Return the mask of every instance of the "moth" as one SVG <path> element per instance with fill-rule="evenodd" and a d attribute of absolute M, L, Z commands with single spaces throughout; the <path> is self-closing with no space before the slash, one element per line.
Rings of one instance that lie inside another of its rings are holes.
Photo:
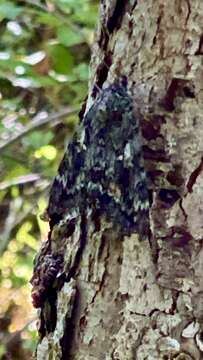
<path fill-rule="evenodd" d="M 133 100 L 129 93 L 126 82 L 118 81 L 101 91 L 94 103 L 86 114 L 73 139 L 68 146 L 51 189 L 48 212 L 52 224 L 59 222 L 68 213 L 70 219 L 77 218 L 84 210 L 90 215 L 96 212 L 100 216 L 104 216 L 124 234 L 136 232 L 142 237 L 147 234 L 149 205 L 146 173 L 144 167 L 140 125 L 139 119 L 134 114 L 134 107 Z"/>
<path fill-rule="evenodd" d="M 66 238 L 70 237 L 74 232 L 77 223 L 84 224 L 85 217 L 93 220 L 104 218 L 108 222 L 112 224 L 112 228 L 121 235 L 129 235 L 133 233 L 138 233 L 140 239 L 146 238 L 149 230 L 149 199 L 146 173 L 144 167 L 140 125 L 139 119 L 135 116 L 133 100 L 128 90 L 127 83 L 123 81 L 118 81 L 101 91 L 93 104 L 85 115 L 67 149 L 51 188 L 47 212 L 50 220 L 50 235 L 46 246 L 42 249 L 34 268 L 34 272 L 31 282 L 33 286 L 32 294 L 34 307 L 41 307 L 54 283 L 59 272 L 63 271 L 63 256 L 52 251 L 51 235 L 54 225 L 66 227 Z M 85 226 L 81 226 L 81 238 L 85 236 Z M 80 254 L 81 245 L 77 253 Z"/>

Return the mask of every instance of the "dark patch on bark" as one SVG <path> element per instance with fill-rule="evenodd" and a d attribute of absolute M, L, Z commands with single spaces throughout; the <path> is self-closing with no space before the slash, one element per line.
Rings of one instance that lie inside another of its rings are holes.
<path fill-rule="evenodd" d="M 105 234 L 103 234 L 100 241 L 100 244 L 98 252 L 98 259 L 102 258 L 101 257 L 105 246 L 106 240 Z"/>
<path fill-rule="evenodd" d="M 80 120 L 80 122 L 82 122 L 86 108 L 87 100 L 88 98 L 87 95 L 83 102 L 80 110 L 78 115 Z"/>
<path fill-rule="evenodd" d="M 157 29 L 156 34 L 153 39 L 153 45 L 156 45 L 157 41 L 157 34 L 160 34 L 160 27 L 161 21 L 163 17 L 162 11 L 161 14 L 158 18 L 156 24 L 157 22 Z"/>
<path fill-rule="evenodd" d="M 176 97 L 179 97 L 183 99 L 186 98 L 195 98 L 195 92 L 194 87 L 192 82 L 187 80 L 177 78 L 173 78 L 169 86 L 166 94 L 164 98 L 161 102 L 161 104 L 167 111 L 171 112 L 175 110 L 175 101 Z"/>
<path fill-rule="evenodd" d="M 179 292 L 175 290 L 172 290 L 172 301 L 173 301 L 170 309 L 169 312 L 171 315 L 175 315 L 177 311 L 177 301 L 179 296 Z"/>
<path fill-rule="evenodd" d="M 171 161 L 170 160 L 167 155 L 165 151 L 166 150 L 154 150 L 145 145 L 144 147 L 143 145 L 144 159 L 148 160 L 152 160 L 159 161 L 167 163 Z"/>
<path fill-rule="evenodd" d="M 183 92 L 185 96 L 185 97 L 194 99 L 195 97 L 194 89 L 192 87 L 188 86 L 184 86 L 183 88 Z"/>
<path fill-rule="evenodd" d="M 108 75 L 109 69 L 112 63 L 112 53 L 109 51 L 105 56 L 103 62 L 98 66 L 97 71 L 97 80 L 94 87 L 93 86 L 92 94 L 91 94 L 93 98 L 96 98 L 97 95 L 100 90 L 101 89 L 102 89 L 103 84 L 106 80 Z"/>
<path fill-rule="evenodd" d="M 105 51 L 107 50 L 109 39 L 109 35 L 106 29 L 106 28 L 103 27 L 101 30 L 100 39 L 99 37 L 98 43 L 99 47 Z"/>
<path fill-rule="evenodd" d="M 203 53 L 203 33 L 200 38 L 198 50 L 195 52 L 195 55 L 202 55 Z"/>
<path fill-rule="evenodd" d="M 102 87 L 103 84 L 107 78 L 109 69 L 112 63 L 112 53 L 109 49 L 108 51 L 108 46 L 110 34 L 112 34 L 114 31 L 119 29 L 122 23 L 122 20 L 125 13 L 127 2 L 126 2 L 122 0 L 117 0 L 114 8 L 112 13 L 107 22 L 107 23 L 102 25 L 100 37 L 98 41 L 98 44 L 100 48 L 104 51 L 104 54 L 106 52 L 104 59 L 97 69 L 97 80 L 91 94 L 93 98 L 96 98 L 98 91 L 103 88 Z"/>
<path fill-rule="evenodd" d="M 180 196 L 176 190 L 172 189 L 160 189 L 159 193 L 158 194 L 159 198 L 163 203 L 167 205 L 167 207 L 172 207 L 176 201 L 180 199 Z"/>
<path fill-rule="evenodd" d="M 202 156 L 201 161 L 198 167 L 194 170 L 190 176 L 190 177 L 188 181 L 187 186 L 188 192 L 190 192 L 190 194 L 193 190 L 193 187 L 196 182 L 196 181 L 198 177 L 201 173 L 203 170 L 203 158 Z"/>
<path fill-rule="evenodd" d="M 171 236 L 168 236 L 162 239 L 172 244 L 171 245 L 171 246 L 183 248 L 186 247 L 192 238 L 191 234 L 183 228 L 178 226 L 173 226 L 171 229 Z"/>
<path fill-rule="evenodd" d="M 161 136 L 160 133 L 160 128 L 161 126 L 160 121 L 156 121 L 155 119 L 154 123 L 151 121 L 147 121 L 143 120 L 141 123 L 142 130 L 142 134 L 145 139 L 149 141 Z"/>
<path fill-rule="evenodd" d="M 128 35 L 129 39 L 130 39 L 133 33 L 134 23 L 132 19 L 130 19 L 129 22 L 128 27 L 129 25 L 129 37 Z M 133 68 L 135 64 L 132 64 L 132 68 Z"/>
<path fill-rule="evenodd" d="M 46 329 L 48 334 L 49 333 L 54 332 L 56 326 L 57 316 L 57 305 L 56 307 L 57 299 L 57 293 L 56 289 L 50 289 L 48 296 L 49 309 L 47 315 L 47 319 L 45 319 L 46 325 Z M 43 312 L 43 309 L 42 310 Z"/>
<path fill-rule="evenodd" d="M 151 207 L 153 202 L 153 190 L 148 189 L 150 190 L 148 190 L 149 202 L 149 207 Z"/>
<path fill-rule="evenodd" d="M 189 242 L 192 238 L 191 234 L 183 229 L 176 229 L 174 234 L 172 240 L 173 245 L 177 247 L 185 247 Z"/>
<path fill-rule="evenodd" d="M 73 304 L 72 305 L 72 311 L 71 316 L 66 318 L 66 326 L 64 331 L 64 335 L 61 339 L 60 341 L 61 349 L 62 353 L 61 360 L 64 360 L 71 359 L 71 352 L 74 341 L 74 337 L 75 333 L 76 322 L 75 320 L 78 309 L 79 301 L 79 293 L 77 289 Z"/>
<path fill-rule="evenodd" d="M 74 218 L 70 220 L 69 220 L 67 225 L 66 230 L 64 234 L 64 236 L 68 237 L 67 238 L 73 235 L 73 234 L 75 230 L 76 223 L 76 219 Z"/>
<path fill-rule="evenodd" d="M 161 170 L 151 170 L 147 172 L 148 176 L 151 181 L 151 183 L 155 183 L 157 178 L 158 177 L 162 177 L 164 176 L 164 172 Z"/>
<path fill-rule="evenodd" d="M 166 177 L 167 181 L 172 185 L 179 187 L 184 184 L 184 178 L 182 176 L 182 167 L 180 165 L 176 165 L 174 169 L 174 170 L 169 171 Z"/>
<path fill-rule="evenodd" d="M 173 78 L 167 90 L 166 96 L 165 97 L 162 102 L 162 104 L 165 108 L 167 111 L 171 112 L 175 109 L 174 102 L 175 97 L 177 92 L 179 79 L 175 78 Z"/>
<path fill-rule="evenodd" d="M 70 281 L 71 278 L 74 277 L 75 274 L 78 268 L 78 266 L 80 262 L 84 248 L 85 248 L 87 237 L 87 222 L 86 215 L 84 212 L 81 217 L 80 232 L 80 245 L 77 252 L 75 259 L 74 265 L 70 268 L 66 277 L 66 281 Z"/>
<path fill-rule="evenodd" d="M 56 326 L 57 316 L 57 309 L 56 305 L 57 299 L 57 293 L 56 289 L 49 289 L 47 292 L 47 296 L 48 296 L 47 300 L 43 303 L 42 308 L 40 314 L 40 320 L 38 331 L 41 340 L 48 334 L 54 331 Z"/>
<path fill-rule="evenodd" d="M 58 253 L 53 254 L 50 252 L 45 254 L 42 252 L 34 268 L 34 272 L 31 281 L 30 281 L 33 287 L 32 290 L 32 294 L 33 306 L 37 308 L 42 307 L 46 299 L 47 299 L 51 296 L 52 292 L 53 285 L 58 273 L 62 270 L 63 264 L 63 255 Z"/>
<path fill-rule="evenodd" d="M 50 219 L 49 226 L 50 224 L 50 229 L 52 230 L 54 226 L 55 225 L 59 223 L 62 218 L 62 215 L 60 214 L 54 213 L 52 217 Z"/>
<path fill-rule="evenodd" d="M 124 16 L 127 3 L 127 1 L 119 0 L 117 0 L 116 4 L 114 8 L 113 14 L 110 17 L 107 22 L 107 27 L 108 31 L 110 34 L 114 31 L 119 29 L 121 25 L 123 17 Z"/>
<path fill-rule="evenodd" d="M 135 0 L 133 5 L 132 8 L 131 12 L 133 12 L 135 8 L 137 5 L 137 0 Z"/>
<path fill-rule="evenodd" d="M 80 333 L 83 333 L 87 325 L 87 319 L 85 315 L 81 317 L 79 323 Z"/>
<path fill-rule="evenodd" d="M 95 232 L 99 232 L 101 227 L 100 215 L 100 211 L 96 210 L 94 210 L 92 214 L 92 220 L 94 224 L 95 228 L 95 230 L 94 228 Z"/>

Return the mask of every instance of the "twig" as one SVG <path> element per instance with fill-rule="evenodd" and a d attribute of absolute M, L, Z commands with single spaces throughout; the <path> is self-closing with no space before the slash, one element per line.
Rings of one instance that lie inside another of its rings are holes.
<path fill-rule="evenodd" d="M 20 185 L 32 182 L 34 182 L 41 179 L 41 178 L 40 174 L 34 173 L 30 174 L 29 174 L 17 177 L 8 181 L 2 182 L 0 184 L 0 191 L 8 188 L 13 186 Z"/>
<path fill-rule="evenodd" d="M 60 112 L 52 114 L 48 116 L 44 119 L 39 119 L 32 121 L 32 123 L 27 126 L 24 130 L 17 134 L 16 134 L 7 141 L 2 144 L 0 144 L 0 151 L 4 151 L 7 148 L 12 144 L 26 135 L 35 130 L 44 126 L 53 121 L 58 120 L 58 119 L 77 112 L 80 109 L 77 107 L 73 108 L 71 108 L 65 109 Z"/>

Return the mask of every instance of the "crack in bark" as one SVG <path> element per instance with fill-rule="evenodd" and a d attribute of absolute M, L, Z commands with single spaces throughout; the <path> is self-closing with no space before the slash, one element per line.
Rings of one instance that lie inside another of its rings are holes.
<path fill-rule="evenodd" d="M 96 72 L 97 78 L 97 80 L 93 88 L 92 95 L 93 99 L 94 97 L 95 99 L 98 92 L 98 90 L 102 88 L 103 83 L 106 81 L 108 74 L 110 68 L 112 63 L 112 57 L 113 55 L 111 51 L 108 51 L 105 55 L 104 59 L 98 67 Z"/>
<path fill-rule="evenodd" d="M 125 14 L 125 10 L 127 3 L 126 1 L 121 0 L 117 0 L 115 5 L 113 13 L 109 19 L 108 19 L 107 23 L 107 27 L 108 31 L 110 34 L 114 32 L 114 30 L 118 30 L 120 28 L 124 14 Z"/>
<path fill-rule="evenodd" d="M 103 84 L 107 78 L 110 67 L 112 63 L 112 59 L 113 55 L 112 51 L 108 49 L 109 40 L 110 36 L 114 31 L 119 29 L 121 26 L 123 17 L 125 13 L 127 2 L 126 2 L 122 0 L 117 0 L 112 14 L 107 21 L 106 25 L 103 25 L 101 29 L 101 33 L 98 42 L 99 47 L 103 50 L 105 54 L 103 60 L 98 67 L 96 72 L 97 78 L 97 80 L 94 87 L 93 86 L 92 97 L 95 98 L 98 92 L 98 89 L 101 89 Z"/>
<path fill-rule="evenodd" d="M 179 79 L 177 78 L 173 78 L 167 90 L 167 92 L 165 98 L 163 100 L 162 104 L 165 108 L 167 111 L 171 112 L 175 109 L 174 102 L 178 89 L 179 83 Z"/>
<path fill-rule="evenodd" d="M 200 175 L 203 170 L 203 157 L 202 157 L 199 165 L 191 174 L 188 181 L 187 186 L 186 184 L 189 193 L 192 193 L 193 191 L 193 187 L 195 184 L 199 175 Z"/>
<path fill-rule="evenodd" d="M 82 313 L 79 322 L 80 333 L 84 332 L 84 328 L 86 327 L 87 323 L 86 317 L 89 311 L 89 306 L 93 304 L 97 295 L 101 290 L 104 284 L 106 273 L 107 275 L 107 273 L 106 269 L 103 273 L 102 278 L 99 283 L 99 287 L 95 292 L 95 293 L 92 298 L 92 300 L 88 303 L 83 312 L 83 316 Z M 109 256 L 109 251 L 107 251 L 107 254 L 105 258 L 104 259 L 104 263 L 105 265 Z M 96 284 L 95 282 L 91 282 L 88 278 L 88 283 Z"/>
<path fill-rule="evenodd" d="M 188 216 L 187 213 L 185 211 L 184 207 L 183 206 L 183 199 L 180 199 L 179 204 L 179 206 L 184 217 L 185 224 L 187 221 Z"/>
<path fill-rule="evenodd" d="M 95 299 L 97 295 L 101 290 L 104 284 L 105 279 L 106 277 L 107 271 L 106 269 L 108 265 L 109 251 L 109 246 L 108 248 L 107 253 L 105 258 L 104 258 L 103 262 L 105 266 L 105 269 L 103 273 L 102 278 L 100 281 L 99 288 L 95 293 L 91 302 L 91 304 L 93 304 Z"/>
<path fill-rule="evenodd" d="M 78 308 L 79 300 L 79 293 L 77 289 L 73 302 L 72 309 L 73 309 L 71 315 L 67 320 L 66 318 L 66 326 L 63 337 L 61 338 L 60 342 L 62 355 L 61 356 L 61 360 L 64 360 L 71 359 L 71 350 L 74 342 L 73 341 L 75 332 L 74 331 L 75 329 L 74 324 L 76 324 L 76 322 L 75 321 Z"/>
<path fill-rule="evenodd" d="M 132 14 L 134 10 L 137 5 L 137 0 L 135 0 L 131 10 L 131 12 Z"/>
<path fill-rule="evenodd" d="M 186 3 L 188 8 L 188 12 L 186 18 L 185 25 L 186 27 L 191 13 L 191 9 L 190 2 L 189 0 L 185 0 Z"/>
<path fill-rule="evenodd" d="M 69 270 L 66 279 L 66 281 L 70 281 L 71 278 L 74 277 L 74 276 L 76 272 L 82 256 L 84 248 L 85 248 L 87 237 L 87 222 L 86 215 L 84 212 L 81 216 L 81 222 L 80 227 L 81 231 L 80 240 L 80 244 L 77 252 L 75 257 L 73 266 Z"/>
<path fill-rule="evenodd" d="M 194 55 L 198 55 L 196 56 L 201 55 L 203 54 L 203 35 L 200 37 L 198 50 L 196 51 Z"/>

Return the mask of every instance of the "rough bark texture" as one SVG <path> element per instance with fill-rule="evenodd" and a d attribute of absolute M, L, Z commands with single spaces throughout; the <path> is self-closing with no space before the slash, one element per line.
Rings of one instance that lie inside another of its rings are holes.
<path fill-rule="evenodd" d="M 47 359 L 98 360 L 109 359 L 120 360 L 173 359 L 186 360 L 203 358 L 202 324 L 203 316 L 203 252 L 202 248 L 203 228 L 202 222 L 203 208 L 203 140 L 203 2 L 199 0 L 160 0 L 136 1 L 102 0 L 101 5 L 100 21 L 92 58 L 92 77 L 86 111 L 95 100 L 100 89 L 106 87 L 125 74 L 132 92 L 136 110 L 139 110 L 142 132 L 145 166 L 150 182 L 149 187 L 152 194 L 150 213 L 151 236 L 149 240 L 139 241 L 137 234 L 121 238 L 106 219 L 101 218 L 100 229 L 96 231 L 95 226 L 90 219 L 85 223 L 86 243 L 81 247 L 81 224 L 77 224 L 74 233 L 67 237 L 66 224 L 61 229 L 57 226 L 51 234 L 51 247 L 64 249 L 64 262 L 66 272 L 74 263 L 74 270 L 66 282 L 61 274 L 61 285 L 50 291 L 50 298 L 41 304 L 39 329 L 40 339 L 36 354 L 38 360 Z M 77 257 L 79 246 L 81 251 Z"/>

